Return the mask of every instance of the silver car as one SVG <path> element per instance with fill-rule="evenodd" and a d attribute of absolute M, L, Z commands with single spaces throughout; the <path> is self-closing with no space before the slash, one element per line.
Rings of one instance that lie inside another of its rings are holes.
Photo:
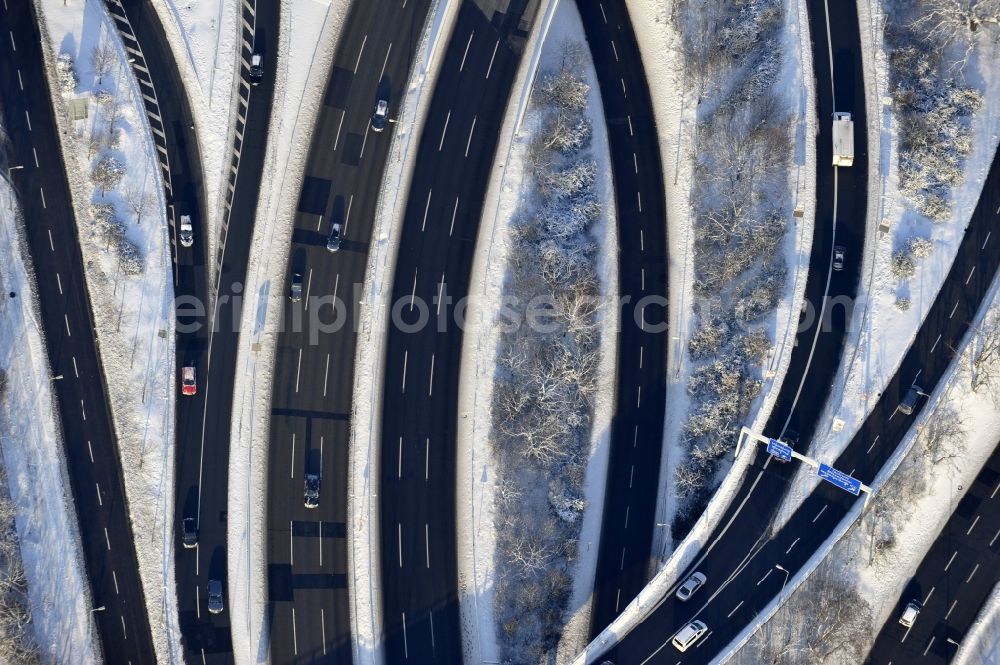
<path fill-rule="evenodd" d="M 326 247 L 329 252 L 334 252 L 338 251 L 341 245 L 341 225 L 338 223 L 332 223 L 331 230 Z"/>
<path fill-rule="evenodd" d="M 320 480 L 318 474 L 306 473 L 304 483 L 304 506 L 307 508 L 316 508 L 319 504 Z"/>
<path fill-rule="evenodd" d="M 223 589 L 221 581 L 214 579 L 210 579 L 207 584 L 208 596 L 208 611 L 213 614 L 218 614 L 224 611 L 223 596 Z"/>
<path fill-rule="evenodd" d="M 682 601 L 687 601 L 700 587 L 704 585 L 707 580 L 706 576 L 699 572 L 693 572 L 688 578 L 678 589 L 676 593 L 676 598 Z"/>

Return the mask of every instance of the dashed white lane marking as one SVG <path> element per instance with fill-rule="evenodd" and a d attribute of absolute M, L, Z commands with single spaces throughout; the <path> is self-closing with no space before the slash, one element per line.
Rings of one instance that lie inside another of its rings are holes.
<path fill-rule="evenodd" d="M 425 205 L 425 209 L 422 222 L 421 229 L 422 233 L 425 230 L 427 218 L 428 217 L 429 205 L 431 201 L 432 193 L 432 189 L 429 189 Z"/>
<path fill-rule="evenodd" d="M 94 459 L 92 450 L 91 441 L 89 440 L 88 439 L 87 443 L 89 455 L 91 463 L 94 463 Z"/>
<path fill-rule="evenodd" d="M 402 450 L 403 440 L 401 435 L 398 440 L 397 468 L 397 478 L 401 478 L 402 456 Z"/>
<path fill-rule="evenodd" d="M 294 480 L 295 462 L 295 453 L 296 435 L 293 431 L 291 439 L 291 455 L 290 474 L 290 478 Z"/>
<path fill-rule="evenodd" d="M 438 147 L 439 152 L 442 150 L 443 144 L 446 134 L 450 120 L 450 109 L 446 115 L 446 119 L 444 124 L 439 142 L 439 149 Z"/>
<path fill-rule="evenodd" d="M 430 371 L 429 388 L 428 392 L 429 396 L 433 395 L 434 368 L 435 366 L 435 354 L 432 353 Z"/>
<path fill-rule="evenodd" d="M 957 555 L 957 550 L 953 552 L 953 553 L 949 559 L 943 570 L 945 572 L 947 572 Z"/>
<path fill-rule="evenodd" d="M 289 542 L 289 548 L 290 566 L 294 566 L 294 542 L 293 531 L 294 523 L 290 519 Z"/>
<path fill-rule="evenodd" d="M 638 168 L 637 157 L 636 153 L 633 153 L 634 166 L 634 170 L 637 175 L 639 173 Z"/>
<path fill-rule="evenodd" d="M 1000 538 L 1000 529 L 998 529 L 996 533 L 994 535 L 989 544 L 989 547 L 992 547 L 999 536 Z"/>
<path fill-rule="evenodd" d="M 457 209 L 459 204 L 459 199 L 457 196 L 455 202 L 453 209 L 453 212 L 449 229 L 449 237 L 451 237 L 453 232 L 456 217 L 457 213 Z"/>
<path fill-rule="evenodd" d="M 345 215 L 343 226 L 343 235 L 346 236 L 348 228 L 351 210 L 353 202 L 353 193 L 349 197 L 347 208 Z"/>
<path fill-rule="evenodd" d="M 117 580 L 116 571 L 112 570 L 113 579 L 116 595 L 120 595 L 119 586 Z"/>
<path fill-rule="evenodd" d="M 336 151 L 339 143 L 339 138 L 344 118 L 346 114 L 346 110 L 344 110 L 341 115 L 340 120 L 338 124 L 337 131 L 335 137 L 335 141 L 333 147 L 333 151 Z"/>
<path fill-rule="evenodd" d="M 620 78 L 621 86 L 623 93 L 623 97 L 627 98 L 626 87 L 623 78 Z"/>
<path fill-rule="evenodd" d="M 295 389 L 296 394 L 299 392 L 301 365 L 303 350 L 300 348 L 298 351 L 297 369 L 296 374 Z"/>
<path fill-rule="evenodd" d="M 313 274 L 312 268 L 310 268 L 308 272 L 306 283 L 305 298 L 305 302 L 304 309 L 307 311 L 309 307 L 311 287 L 311 283 Z"/>
<path fill-rule="evenodd" d="M 789 554 L 794 547 L 799 542 L 800 538 L 796 538 L 789 547 L 786 551 L 786 555 Z"/>
<path fill-rule="evenodd" d="M 296 608 L 292 607 L 292 622 L 293 644 L 293 649 L 294 655 L 298 655 L 297 642 L 297 635 L 296 624 L 295 609 Z"/>
<path fill-rule="evenodd" d="M 103 529 L 106 541 L 107 550 L 110 551 L 111 549 L 109 537 L 108 532 L 106 527 Z"/>
<path fill-rule="evenodd" d="M 406 377 L 408 358 L 408 351 L 404 351 L 404 359 L 402 377 L 402 383 L 401 392 L 405 394 L 406 381 Z"/>
<path fill-rule="evenodd" d="M 97 498 L 99 503 L 99 506 L 102 507 L 103 505 L 99 483 L 95 483 L 96 490 L 97 494 Z"/>
<path fill-rule="evenodd" d="M 633 126 L 632 123 L 630 115 L 627 115 L 627 119 L 629 128 L 630 136 L 634 136 Z"/>
<path fill-rule="evenodd" d="M 18 68 L 17 72 L 18 76 L 19 84 L 21 91 L 24 91 L 23 79 L 22 78 L 20 70 Z"/>
<path fill-rule="evenodd" d="M 645 272 L 644 268 L 641 268 L 641 291 L 645 291 Z"/>
<path fill-rule="evenodd" d="M 630 473 L 629 488 L 631 489 L 633 485 L 634 475 L 634 464 L 630 466 Z"/>
<path fill-rule="evenodd" d="M 757 586 L 758 586 L 764 582 L 772 572 L 772 569 L 769 569 L 761 579 L 757 582 Z"/>
<path fill-rule="evenodd" d="M 952 603 L 950 607 L 944 618 L 946 622 L 949 618 L 952 612 L 957 604 L 957 599 L 952 602 Z"/>
<path fill-rule="evenodd" d="M 322 569 L 323 563 L 323 548 L 322 525 L 323 523 L 321 519 L 319 522 L 319 531 L 320 537 L 317 539 L 319 547 L 319 565 Z"/>
<path fill-rule="evenodd" d="M 932 587 L 922 602 L 922 605 L 926 605 L 929 599 L 933 593 L 936 587 Z"/>
<path fill-rule="evenodd" d="M 641 404 L 641 385 L 639 385 L 637 391 L 637 398 L 636 407 L 639 408 Z"/>
<path fill-rule="evenodd" d="M 613 50 L 614 57 L 616 62 L 620 62 L 619 57 L 615 44 L 615 43 L 612 39 L 611 42 L 611 46 Z"/>
<path fill-rule="evenodd" d="M 607 25 L 608 22 L 607 19 L 602 3 L 599 3 L 599 5 L 602 15 L 605 24 Z"/>
<path fill-rule="evenodd" d="M 379 77 L 378 81 L 380 82 L 384 79 L 384 74 L 387 64 L 388 58 L 391 52 L 392 44 L 391 42 L 388 46 L 387 52 L 385 57 Z"/>
<path fill-rule="evenodd" d="M 29 132 L 32 131 L 31 121 L 30 120 L 30 116 L 27 110 L 25 110 L 25 114 L 28 128 Z"/>
<path fill-rule="evenodd" d="M 404 658 L 408 659 L 408 643 L 407 639 L 406 618 L 405 612 L 402 612 L 402 622 L 404 642 Z"/>
<path fill-rule="evenodd" d="M 617 591 L 616 598 L 615 611 L 618 612 L 620 603 L 620 599 L 621 591 L 620 586 Z"/>
<path fill-rule="evenodd" d="M 413 285 L 411 293 L 410 308 L 411 313 L 414 309 L 415 303 L 415 293 L 417 282 L 417 276 L 418 272 L 415 267 L 415 272 L 413 281 Z"/>
<path fill-rule="evenodd" d="M 477 116 L 474 116 L 470 129 L 464 155 L 467 159 L 471 143 L 477 119 Z"/>
<path fill-rule="evenodd" d="M 642 210 L 641 192 L 637 191 L 638 210 L 641 214 Z"/>
<path fill-rule="evenodd" d="M 323 397 L 327 396 L 328 381 L 329 371 L 330 357 L 330 353 L 327 353 L 325 363 L 324 381 L 323 388 Z"/>
<path fill-rule="evenodd" d="M 200 587 L 196 584 L 196 618 L 200 619 Z M 204 661 L 204 656 L 203 659 Z"/>
<path fill-rule="evenodd" d="M 624 546 L 621 551 L 620 564 L 620 570 L 623 570 L 624 566 L 624 558 L 626 550 Z"/>
<path fill-rule="evenodd" d="M 82 421 L 86 421 L 86 414 L 84 402 L 81 398 L 80 402 L 81 410 Z"/>
<path fill-rule="evenodd" d="M 12 46 L 12 50 L 16 52 L 16 46 L 14 38 L 13 32 L 9 30 L 10 39 Z"/>
<path fill-rule="evenodd" d="M 642 229 L 640 229 L 640 251 L 644 251 L 644 233 Z"/>
<path fill-rule="evenodd" d="M 935 640 L 935 636 L 931 636 L 931 638 L 927 644 L 927 645 L 924 650 L 922 656 L 926 656 L 931 646 Z"/>
<path fill-rule="evenodd" d="M 429 610 L 429 617 L 430 631 L 432 650 L 436 649 L 435 639 L 435 635 L 433 617 L 433 610 Z"/>
<path fill-rule="evenodd" d="M 121 616 L 120 619 L 122 627 L 123 637 L 123 638 L 126 642 L 128 638 L 127 635 L 126 626 L 124 618 L 124 616 Z"/>
<path fill-rule="evenodd" d="M 973 266 L 966 280 L 965 279 L 965 283 L 967 286 L 972 277 L 977 267 Z"/>
<path fill-rule="evenodd" d="M 441 279 L 439 283 L 439 287 L 437 297 L 436 299 L 437 303 L 437 308 L 436 315 L 440 316 L 442 302 L 444 279 L 446 274 L 442 273 Z"/>
<path fill-rule="evenodd" d="M 467 55 L 473 38 L 476 31 L 472 31 L 469 36 L 463 55 L 459 68 L 459 72 L 463 71 L 466 60 Z"/>
<path fill-rule="evenodd" d="M 628 528 L 629 519 L 630 515 L 630 505 L 626 505 L 626 510 L 623 527 L 626 531 Z"/>
<path fill-rule="evenodd" d="M 36 168 L 40 167 L 40 164 L 38 158 L 36 148 L 32 147 L 33 152 L 33 156 Z"/>
<path fill-rule="evenodd" d="M 357 74 L 358 69 L 364 48 L 366 44 L 367 38 L 367 34 L 363 37 L 363 41 L 359 51 L 353 73 Z"/>
<path fill-rule="evenodd" d="M 867 448 L 866 454 L 869 454 L 876 444 L 879 439 L 880 435 L 876 435 L 868 449 Z"/>
<path fill-rule="evenodd" d="M 935 342 L 930 352 L 934 353 L 935 350 L 937 345 L 940 341 L 942 337 L 941 333 L 937 337 Z"/>
<path fill-rule="evenodd" d="M 988 231 L 988 232 L 981 247 L 981 250 L 984 249 L 991 235 L 991 231 Z M 998 212 L 1000 212 L 1000 209 L 998 209 Z"/>
<path fill-rule="evenodd" d="M 489 65 L 485 78 L 487 80 L 489 79 L 492 68 L 499 43 L 498 39 L 495 44 Z"/>
<path fill-rule="evenodd" d="M 40 186 L 39 188 L 41 200 L 42 205 L 43 209 L 47 209 L 47 206 L 44 194 L 44 189 Z"/>
<path fill-rule="evenodd" d="M 959 303 L 957 300 L 949 316 L 949 319 L 951 319 L 956 311 L 959 304 Z"/>
<path fill-rule="evenodd" d="M 425 550 L 426 568 L 428 569 L 430 568 L 429 545 L 429 527 L 428 523 L 425 523 Z"/>
<path fill-rule="evenodd" d="M 50 251 L 54 251 L 54 246 L 52 234 L 50 229 L 47 229 L 48 237 L 50 245 Z"/>
<path fill-rule="evenodd" d="M 644 347 L 640 345 L 639 354 L 639 368 L 642 369 L 643 365 L 643 357 Z"/>
<path fill-rule="evenodd" d="M 972 531 L 977 524 L 981 516 L 982 515 L 976 515 L 976 516 L 966 533 L 966 535 L 970 535 Z"/>
<path fill-rule="evenodd" d="M 321 607 L 321 632 L 322 646 L 323 654 L 326 655 L 327 653 L 326 645 L 325 622 L 325 610 Z"/>
<path fill-rule="evenodd" d="M 727 618 L 731 618 L 731 617 L 744 603 L 745 602 L 741 600 L 727 615 Z"/>
<path fill-rule="evenodd" d="M 62 288 L 60 275 L 57 271 L 56 275 L 57 281 L 57 285 L 60 295 L 64 295 L 63 288 Z"/>
<path fill-rule="evenodd" d="M 401 523 L 397 523 L 397 534 L 398 552 L 398 556 L 399 568 L 403 567 L 402 545 L 401 538 Z"/>
<path fill-rule="evenodd" d="M 429 481 L 429 436 L 425 440 L 425 481 Z"/>

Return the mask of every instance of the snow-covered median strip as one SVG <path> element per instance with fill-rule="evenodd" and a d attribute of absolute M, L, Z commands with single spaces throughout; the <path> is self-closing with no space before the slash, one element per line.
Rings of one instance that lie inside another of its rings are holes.
<path fill-rule="evenodd" d="M 58 0 L 36 0 L 42 24 L 42 39 L 84 263 L 123 474 L 136 552 L 156 655 L 165 662 L 179 650 L 179 628 L 176 608 L 173 558 L 174 454 L 174 325 L 172 271 L 161 173 L 143 103 L 127 63 L 126 53 L 102 2 L 94 0 L 66 4 Z M 86 118 L 74 120 L 69 108 L 74 103 L 86 111 Z"/>
<path fill-rule="evenodd" d="M 29 654 L 35 647 L 40 662 L 86 664 L 98 662 L 99 650 L 95 650 L 96 637 L 93 624 L 80 618 L 90 617 L 93 600 L 86 576 L 79 526 L 72 498 L 61 433 L 44 342 L 28 251 L 16 219 L 21 215 L 7 181 L 0 175 L 0 377 L 0 450 L 6 475 L 6 487 L 14 506 L 24 583 L 30 604 L 30 625 L 23 627 L 27 632 L 23 641 L 8 626 L 9 614 L 16 609 L 9 598 L 3 598 L 0 626 L 6 647 L 0 658 L 8 662 L 31 662 L 30 658 L 19 659 L 16 647 L 21 643 Z M 3 560 L 4 575 L 11 575 L 13 562 Z M 0 166 L 8 166 L 0 154 Z"/>

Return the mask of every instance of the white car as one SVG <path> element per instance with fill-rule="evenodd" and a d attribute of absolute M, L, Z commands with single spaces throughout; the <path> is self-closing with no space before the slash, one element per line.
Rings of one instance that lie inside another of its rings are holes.
<path fill-rule="evenodd" d="M 676 633 L 671 640 L 673 645 L 679 652 L 684 652 L 698 641 L 702 637 L 707 633 L 708 629 L 707 625 L 703 621 L 695 620 L 687 624 Z"/>
<path fill-rule="evenodd" d="M 388 119 L 388 100 L 384 99 L 378 99 L 371 121 L 371 127 L 374 132 L 380 132 L 384 129 Z"/>
<path fill-rule="evenodd" d="M 916 600 L 911 600 L 906 606 L 898 621 L 902 625 L 908 628 L 912 627 L 922 608 L 921 603 Z"/>
<path fill-rule="evenodd" d="M 675 595 L 678 600 L 685 601 L 689 600 L 692 596 L 707 580 L 706 576 L 699 572 L 693 572 L 687 579 L 678 589 Z"/>

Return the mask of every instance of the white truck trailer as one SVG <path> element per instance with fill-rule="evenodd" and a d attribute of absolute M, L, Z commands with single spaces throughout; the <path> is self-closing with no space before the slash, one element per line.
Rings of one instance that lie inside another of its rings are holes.
<path fill-rule="evenodd" d="M 833 137 L 833 165 L 847 167 L 852 166 L 854 157 L 854 140 L 853 123 L 850 113 L 842 112 L 836 112 L 834 116 L 832 133 Z"/>

